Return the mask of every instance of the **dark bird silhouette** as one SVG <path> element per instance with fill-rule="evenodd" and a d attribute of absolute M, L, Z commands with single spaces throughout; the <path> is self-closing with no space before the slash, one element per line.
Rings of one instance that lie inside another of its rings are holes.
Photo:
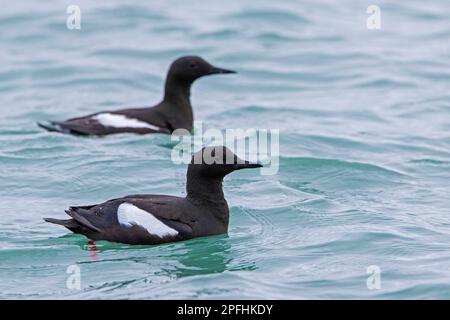
<path fill-rule="evenodd" d="M 101 136 L 118 133 L 136 133 L 140 134 L 155 133 L 165 133 L 169 134 L 178 129 L 185 129 L 191 132 L 193 125 L 193 112 L 190 100 L 190 90 L 192 85 L 195 80 L 205 76 L 217 74 L 228 74 L 237 72 L 231 70 L 215 67 L 200 57 L 194 56 L 185 56 L 174 61 L 170 67 L 166 77 L 164 97 L 162 101 L 153 107 L 124 109 L 115 111 L 103 111 L 82 117 L 74 118 L 64 121 L 52 121 L 48 124 L 38 123 L 39 126 L 49 131 L 78 135 L 90 135 Z"/>
<path fill-rule="evenodd" d="M 250 163 L 239 158 L 231 151 L 225 147 L 207 147 L 194 154 L 187 170 L 186 197 L 180 197 L 164 195 L 132 195 L 108 201 L 100 204 L 76 207 L 70 207 L 66 212 L 72 219 L 62 220 L 45 217 L 45 221 L 61 225 L 73 232 L 82 234 L 93 240 L 102 240 L 130 244 L 156 244 L 227 233 L 229 221 L 229 208 L 224 196 L 222 186 L 223 178 L 228 174 L 236 170 L 262 167 L 257 163 Z"/>

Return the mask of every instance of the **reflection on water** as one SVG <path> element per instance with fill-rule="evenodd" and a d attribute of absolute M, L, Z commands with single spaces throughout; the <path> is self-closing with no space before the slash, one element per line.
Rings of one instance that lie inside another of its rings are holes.
<path fill-rule="evenodd" d="M 237 262 L 233 260 L 234 249 L 227 235 L 215 236 L 195 239 L 176 243 L 164 244 L 153 246 L 133 246 L 102 241 L 97 241 L 87 240 L 83 237 L 85 241 L 80 240 L 76 242 L 79 247 L 89 253 L 90 261 L 86 261 L 81 263 L 100 262 L 113 262 L 117 259 L 110 259 L 104 254 L 119 252 L 123 250 L 128 253 L 125 259 L 141 263 L 146 263 L 153 267 L 152 260 L 157 259 L 164 261 L 158 274 L 164 274 L 171 277 L 181 277 L 219 273 L 226 271 L 253 270 L 257 269 L 255 263 L 244 261 Z M 117 260 L 123 260 L 123 258 Z"/>

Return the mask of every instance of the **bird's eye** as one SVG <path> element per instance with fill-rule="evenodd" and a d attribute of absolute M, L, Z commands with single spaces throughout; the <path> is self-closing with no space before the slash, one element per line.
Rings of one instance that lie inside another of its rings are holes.
<path fill-rule="evenodd" d="M 190 66 L 190 68 L 194 69 L 197 68 L 197 64 L 195 63 L 191 63 Z"/>

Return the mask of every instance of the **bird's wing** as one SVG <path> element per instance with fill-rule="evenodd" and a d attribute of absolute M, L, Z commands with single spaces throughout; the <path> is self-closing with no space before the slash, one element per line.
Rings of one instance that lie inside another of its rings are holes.
<path fill-rule="evenodd" d="M 70 207 L 66 212 L 72 219 L 66 220 L 46 219 L 46 221 L 62 225 L 74 232 L 83 234 L 94 240 L 107 240 L 117 242 L 135 244 L 153 244 L 190 238 L 192 234 L 192 222 L 183 207 L 184 198 L 165 196 L 137 195 L 112 200 L 97 205 L 78 207 Z"/>
<path fill-rule="evenodd" d="M 64 121 L 52 121 L 50 125 L 42 124 L 38 124 L 42 127 L 50 131 L 55 131 L 65 133 L 83 135 L 96 135 L 100 136 L 117 133 L 126 133 L 126 132 L 142 134 L 151 133 L 171 133 L 172 131 L 169 125 L 162 119 L 161 115 L 156 112 L 152 111 L 152 108 L 144 108 L 142 109 L 127 109 L 116 111 L 106 111 L 82 117 L 74 118 Z"/>

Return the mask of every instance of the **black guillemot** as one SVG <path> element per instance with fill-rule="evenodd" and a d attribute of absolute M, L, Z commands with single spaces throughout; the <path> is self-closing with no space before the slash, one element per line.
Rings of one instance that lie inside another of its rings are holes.
<path fill-rule="evenodd" d="M 38 123 L 39 126 L 49 131 L 78 135 L 90 135 L 101 136 L 118 133 L 135 133 L 139 134 L 156 133 L 165 133 L 169 134 L 178 129 L 185 129 L 191 132 L 193 125 L 193 113 L 190 101 L 190 91 L 192 83 L 197 79 L 206 76 L 216 74 L 228 74 L 237 72 L 231 70 L 215 67 L 200 57 L 194 56 L 185 56 L 174 61 L 170 67 L 166 77 L 164 97 L 160 103 L 152 107 L 142 108 L 131 108 L 113 111 L 107 111 L 99 112 L 87 116 L 74 118 L 64 121 L 52 121 L 48 124 Z"/>
<path fill-rule="evenodd" d="M 229 218 L 229 208 L 224 196 L 222 186 L 223 178 L 228 174 L 236 170 L 262 167 L 261 164 L 244 161 L 227 148 L 222 146 L 206 147 L 194 154 L 187 170 L 186 197 L 180 197 L 164 195 L 132 195 L 107 201 L 96 205 L 71 207 L 65 212 L 72 218 L 65 220 L 47 218 L 43 219 L 48 222 L 64 226 L 72 232 L 82 234 L 93 240 L 105 240 L 118 243 L 147 245 L 178 241 L 199 237 L 223 234 L 228 232 Z"/>

